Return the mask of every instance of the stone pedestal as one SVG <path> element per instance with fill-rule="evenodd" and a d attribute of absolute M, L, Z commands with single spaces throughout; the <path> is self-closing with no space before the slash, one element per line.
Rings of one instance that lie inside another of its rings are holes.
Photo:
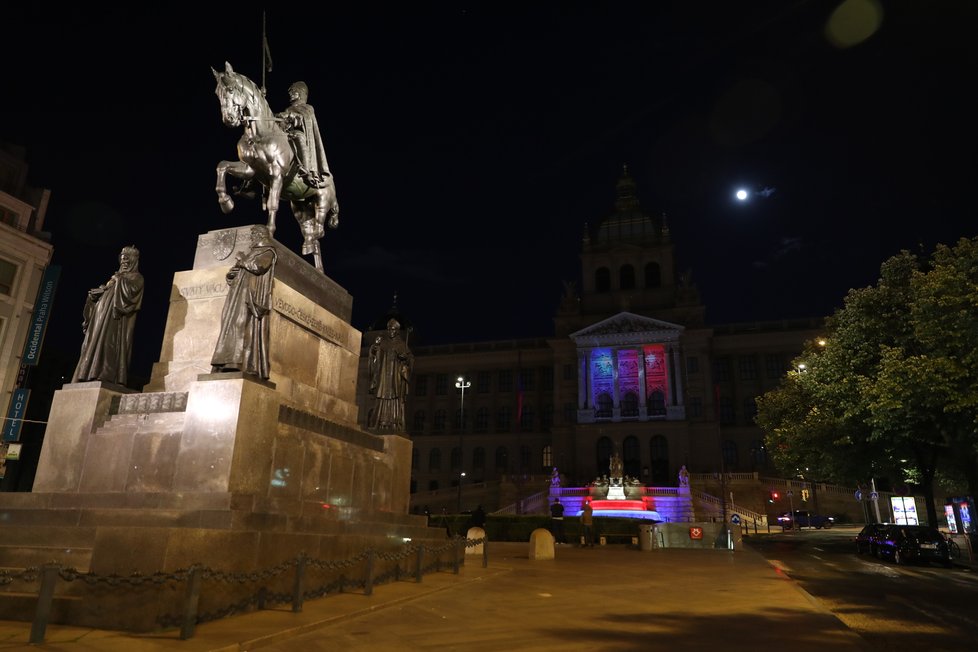
<path fill-rule="evenodd" d="M 270 328 L 271 377 L 267 381 L 238 373 L 211 373 L 210 363 L 227 289 L 225 275 L 237 251 L 248 247 L 249 226 L 201 235 L 193 269 L 175 273 L 161 356 L 143 393 L 98 382 L 69 384 L 55 394 L 32 494 L 0 494 L 0 565 L 16 568 L 55 560 L 95 574 L 171 572 L 198 563 L 221 571 L 246 572 L 269 568 L 300 553 L 316 558 L 342 560 L 371 547 L 391 550 L 407 540 L 444 539 L 443 529 L 427 527 L 425 517 L 408 515 L 412 442 L 404 435 L 374 435 L 357 427 L 356 383 L 361 333 L 350 325 L 351 296 L 296 255 L 278 244 Z M 77 608 L 70 621 L 87 625 L 153 629 L 155 611 L 151 603 L 137 614 L 95 608 Z"/>

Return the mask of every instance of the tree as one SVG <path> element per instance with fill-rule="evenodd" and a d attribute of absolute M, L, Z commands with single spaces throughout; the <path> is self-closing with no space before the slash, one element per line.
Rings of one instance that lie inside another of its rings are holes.
<path fill-rule="evenodd" d="M 759 398 L 757 422 L 765 429 L 774 461 L 783 469 L 807 465 L 823 477 L 843 482 L 881 473 L 898 473 L 898 481 L 914 480 L 926 496 L 928 521 L 937 524 L 933 483 L 941 465 L 966 478 L 972 495 L 978 495 L 978 353 L 973 343 L 978 333 L 978 239 L 963 239 L 954 247 L 939 246 L 928 260 L 904 251 L 883 263 L 877 286 L 849 291 L 842 308 L 829 319 L 824 343 L 809 343 L 780 387 Z"/>

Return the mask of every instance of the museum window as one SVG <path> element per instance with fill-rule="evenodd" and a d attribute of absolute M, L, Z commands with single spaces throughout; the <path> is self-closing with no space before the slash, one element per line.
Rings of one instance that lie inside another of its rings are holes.
<path fill-rule="evenodd" d="M 649 416 L 662 416 L 666 414 L 665 394 L 659 390 L 655 390 L 648 396 L 647 403 L 647 412 Z"/>
<path fill-rule="evenodd" d="M 657 288 L 661 286 L 661 274 L 660 267 L 657 263 L 651 262 L 645 265 L 645 288 Z"/>
<path fill-rule="evenodd" d="M 412 434 L 423 434 L 424 430 L 425 422 L 425 414 L 424 410 L 416 410 L 413 416 Z"/>
<path fill-rule="evenodd" d="M 602 393 L 598 395 L 596 402 L 596 407 L 595 416 L 598 418 L 610 418 L 613 413 L 613 401 L 611 396 L 607 393 Z"/>
<path fill-rule="evenodd" d="M 687 374 L 695 374 L 699 373 L 699 358 L 695 356 L 689 356 L 686 363 L 687 369 Z"/>
<path fill-rule="evenodd" d="M 549 470 L 553 465 L 553 451 L 551 445 L 544 445 L 542 452 L 542 470 Z"/>
<path fill-rule="evenodd" d="M 611 288 L 611 275 L 610 270 L 606 267 L 600 267 L 595 272 L 595 292 L 602 293 L 609 292 Z"/>
<path fill-rule="evenodd" d="M 434 447 L 429 453 L 429 472 L 436 472 L 440 471 L 441 467 L 441 456 L 440 449 Z"/>
<path fill-rule="evenodd" d="M 721 397 L 719 401 L 719 412 L 720 422 L 725 425 L 731 425 L 735 423 L 735 413 L 733 401 L 728 397 Z"/>
<path fill-rule="evenodd" d="M 541 428 L 547 432 L 553 426 L 554 408 L 552 404 L 548 403 L 544 405 L 541 416 Z"/>
<path fill-rule="evenodd" d="M 455 411 L 454 424 L 454 432 L 460 432 L 458 431 L 464 432 L 466 428 L 466 424 L 463 419 L 467 422 L 468 412 L 463 412 L 463 409 L 461 407 Z"/>
<path fill-rule="evenodd" d="M 452 448 L 450 456 L 451 460 L 450 465 L 452 471 L 457 471 L 461 468 L 462 464 L 462 452 L 460 447 L 457 446 Z"/>
<path fill-rule="evenodd" d="M 725 471 L 729 473 L 737 469 L 738 465 L 738 450 L 736 442 L 729 440 L 724 440 L 722 448 L 723 458 L 725 466 Z"/>
<path fill-rule="evenodd" d="M 743 403 L 744 417 L 747 424 L 754 424 L 754 421 L 757 414 L 757 407 L 755 397 L 744 398 Z"/>
<path fill-rule="evenodd" d="M 479 371 L 476 375 L 476 391 L 483 394 L 491 392 L 491 375 L 489 371 Z"/>
<path fill-rule="evenodd" d="M 633 392 L 628 392 L 622 397 L 621 404 L 621 417 L 637 417 L 639 412 L 639 399 L 637 394 Z"/>
<path fill-rule="evenodd" d="M 0 258 L 0 294 L 11 296 L 14 287 L 18 266 L 7 260 Z"/>
<path fill-rule="evenodd" d="M 650 471 L 651 477 L 649 481 L 655 486 L 662 486 L 670 484 L 672 480 L 669 470 L 669 451 L 667 439 L 661 435 L 655 435 L 650 440 Z"/>
<path fill-rule="evenodd" d="M 447 394 L 448 386 L 448 378 L 446 374 L 436 374 L 435 381 L 435 396 L 442 396 Z"/>
<path fill-rule="evenodd" d="M 512 371 L 508 369 L 500 370 L 497 375 L 497 391 L 502 392 L 508 392 L 512 391 L 513 385 L 513 378 Z"/>
<path fill-rule="evenodd" d="M 497 472 L 508 472 L 509 467 L 508 464 L 508 452 L 505 446 L 501 446 L 496 449 L 495 458 L 495 466 Z"/>
<path fill-rule="evenodd" d="M 413 383 L 412 394 L 417 397 L 423 397 L 427 395 L 428 389 L 428 376 L 422 374 L 414 376 Z"/>
<path fill-rule="evenodd" d="M 619 270 L 619 288 L 622 290 L 629 290 L 635 288 L 635 271 L 633 265 L 625 264 Z"/>
<path fill-rule="evenodd" d="M 536 389 L 535 377 L 535 373 L 533 369 L 521 369 L 519 373 L 520 379 L 520 388 L 524 391 L 532 391 Z"/>
<path fill-rule="evenodd" d="M 512 412 L 510 406 L 502 406 L 497 410 L 496 417 L 496 423 L 495 428 L 496 432 L 508 432 L 511 428 Z"/>
<path fill-rule="evenodd" d="M 628 436 L 623 440 L 622 451 L 623 472 L 624 476 L 639 477 L 641 473 L 641 465 L 639 440 L 634 436 Z"/>
<path fill-rule="evenodd" d="M 434 421 L 432 431 L 434 433 L 440 433 L 444 432 L 445 428 L 447 415 L 445 409 L 437 409 L 434 414 Z"/>
<path fill-rule="evenodd" d="M 757 378 L 757 372 L 755 358 L 753 355 L 745 355 L 739 357 L 738 361 L 740 377 L 743 380 L 753 380 Z"/>
<path fill-rule="evenodd" d="M 687 402 L 688 414 L 689 418 L 701 418 L 703 415 L 703 401 L 701 397 L 689 397 Z"/>
<path fill-rule="evenodd" d="M 725 382 L 730 380 L 731 373 L 730 364 L 731 362 L 729 357 L 717 357 L 713 363 L 713 370 L 714 380 L 717 382 Z"/>
<path fill-rule="evenodd" d="M 767 452 L 763 439 L 757 439 L 752 442 L 750 451 L 753 468 L 752 470 L 757 470 L 764 469 L 767 465 Z"/>
<path fill-rule="evenodd" d="M 475 432 L 480 433 L 486 433 L 489 427 L 490 416 L 489 409 L 485 407 L 479 407 L 476 412 L 475 428 Z"/>
<path fill-rule="evenodd" d="M 524 406 L 520 418 L 520 426 L 523 431 L 532 431 L 534 426 L 534 418 L 535 416 L 533 406 Z"/>
<path fill-rule="evenodd" d="M 552 391 L 554 387 L 554 376 L 553 367 L 540 367 L 540 373 L 541 389 L 544 391 Z"/>
<path fill-rule="evenodd" d="M 767 379 L 778 379 L 785 375 L 788 367 L 785 361 L 785 356 L 778 354 L 765 354 L 765 371 Z"/>
<path fill-rule="evenodd" d="M 474 448 L 473 453 L 472 465 L 474 469 L 480 469 L 480 470 L 485 468 L 485 450 L 482 446 Z"/>

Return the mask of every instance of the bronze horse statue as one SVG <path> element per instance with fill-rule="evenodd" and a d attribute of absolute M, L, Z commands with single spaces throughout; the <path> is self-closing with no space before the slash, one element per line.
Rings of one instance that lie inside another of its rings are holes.
<path fill-rule="evenodd" d="M 299 173 L 299 162 L 279 119 L 271 110 L 261 89 L 249 78 L 233 71 L 230 64 L 226 63 L 224 72 L 212 71 L 217 81 L 216 93 L 220 101 L 223 124 L 232 127 L 244 126 L 244 132 L 237 143 L 238 161 L 222 161 L 218 164 L 216 190 L 220 207 L 226 215 L 234 209 L 234 203 L 226 188 L 226 175 L 230 175 L 248 182 L 256 179 L 267 192 L 263 199 L 263 208 L 268 214 L 267 229 L 274 236 L 276 215 L 281 198 L 288 199 L 294 216 L 298 222 L 304 239 L 302 249 L 304 255 L 313 254 L 316 269 L 323 273 L 321 251 L 319 241 L 324 235 L 324 224 L 336 229 L 338 223 L 339 210 L 332 176 L 326 176 L 324 186 L 319 188 L 308 185 Z"/>

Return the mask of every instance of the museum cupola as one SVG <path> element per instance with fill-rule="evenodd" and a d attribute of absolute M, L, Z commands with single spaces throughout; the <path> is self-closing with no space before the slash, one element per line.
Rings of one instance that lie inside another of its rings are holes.
<path fill-rule="evenodd" d="M 677 297 L 677 276 L 674 258 L 674 250 L 665 214 L 652 215 L 643 210 L 638 197 L 638 185 L 624 165 L 617 184 L 613 210 L 593 228 L 587 229 L 582 242 L 581 316 L 584 321 L 598 321 L 623 311 L 673 320 L 677 318 L 676 307 L 685 306 L 680 312 L 696 322 L 696 309 L 690 314 L 691 303 L 698 305 L 698 297 L 685 286 Z"/>

